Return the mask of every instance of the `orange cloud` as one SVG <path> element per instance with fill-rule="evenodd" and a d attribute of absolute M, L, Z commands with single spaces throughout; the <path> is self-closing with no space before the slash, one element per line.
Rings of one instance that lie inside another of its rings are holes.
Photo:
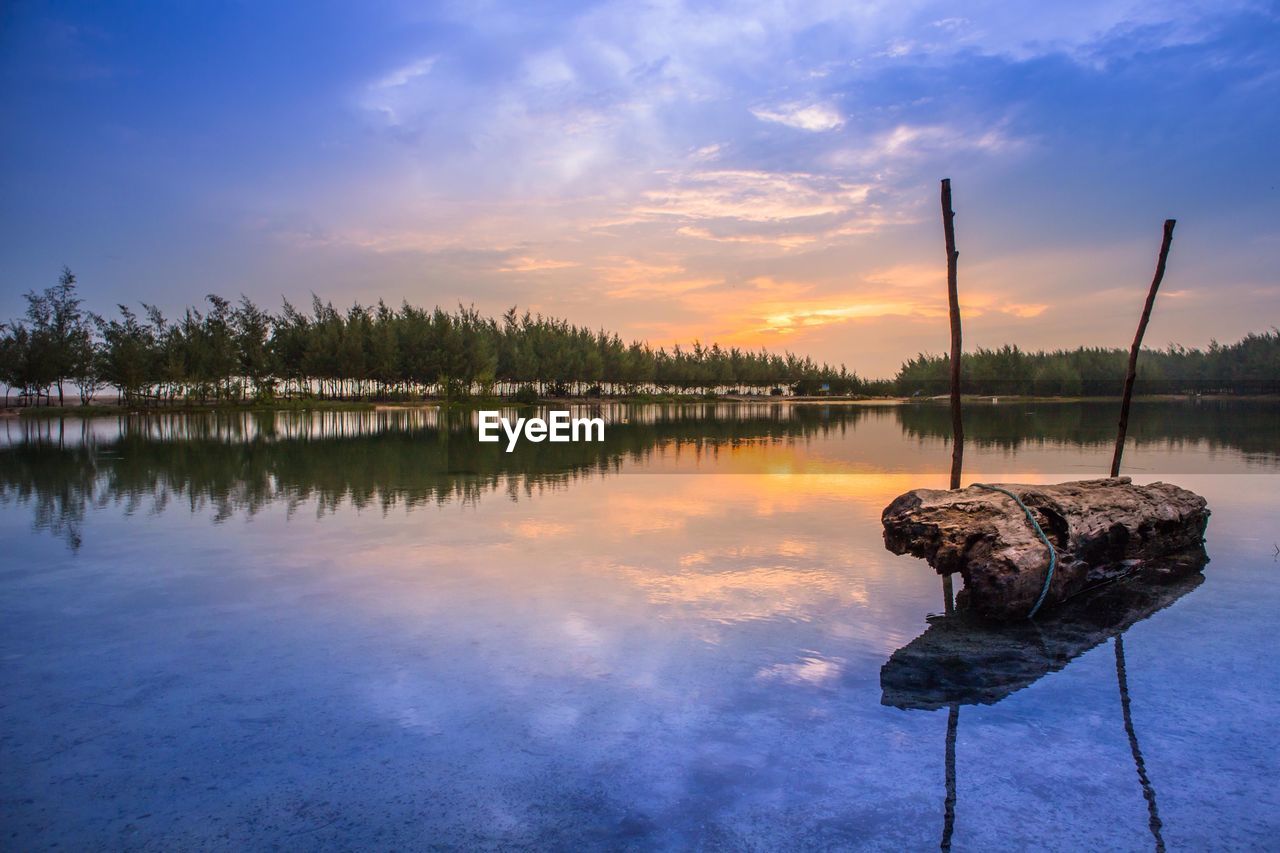
<path fill-rule="evenodd" d="M 1037 304 L 1021 303 L 1006 303 L 1004 307 L 1000 309 L 1005 313 L 1021 318 L 1032 318 L 1038 316 L 1048 308 L 1047 304 L 1035 303 Z"/>
<path fill-rule="evenodd" d="M 505 266 L 499 268 L 499 272 L 537 272 L 575 267 L 580 266 L 575 262 L 528 256 L 511 259 Z"/>
<path fill-rule="evenodd" d="M 643 192 L 643 200 L 632 208 L 633 214 L 644 217 L 671 217 L 696 220 L 731 219 L 747 222 L 766 223 L 845 214 L 866 202 L 871 186 L 803 173 L 719 170 L 673 175 L 668 187 Z"/>
<path fill-rule="evenodd" d="M 689 277 L 684 266 L 673 263 L 648 263 L 629 257 L 613 257 L 605 258 L 607 264 L 595 268 L 597 278 L 609 287 L 605 292 L 607 296 L 622 299 L 649 297 L 658 298 L 678 296 L 718 284 L 720 279 Z"/>
<path fill-rule="evenodd" d="M 677 233 L 692 238 L 718 242 L 776 246 L 788 250 L 811 244 L 818 240 L 818 235 L 803 233 L 786 233 L 775 236 L 756 234 L 731 234 L 717 235 L 707 228 L 694 226 L 685 226 L 677 229 Z"/>

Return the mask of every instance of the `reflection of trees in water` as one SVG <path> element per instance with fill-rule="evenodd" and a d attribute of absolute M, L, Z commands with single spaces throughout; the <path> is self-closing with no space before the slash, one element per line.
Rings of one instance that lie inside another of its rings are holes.
<path fill-rule="evenodd" d="M 10 419 L 0 424 L 0 500 L 33 504 L 37 528 L 50 531 L 77 547 L 88 508 L 116 504 L 126 512 L 159 511 L 178 501 L 195 511 L 211 507 L 218 520 L 282 502 L 292 510 L 310 503 L 322 514 L 343 505 L 386 510 L 452 501 L 474 502 L 487 493 L 502 493 L 512 499 L 634 463 L 714 459 L 723 450 L 776 445 L 851 433 L 863 419 L 897 418 L 908 437 L 945 438 L 951 433 L 947 408 L 926 403 L 896 407 L 707 403 L 703 404 L 632 406 L 609 404 L 578 407 L 577 416 L 604 416 L 609 423 L 603 443 L 521 443 L 509 454 L 504 444 L 479 444 L 473 424 L 474 412 L 427 409 L 253 413 L 166 413 L 80 420 Z M 1273 404 L 1200 402 L 1140 403 L 1135 409 L 1129 433 L 1137 443 L 1207 442 L 1210 447 L 1230 447 L 1276 459 L 1280 454 L 1280 408 Z M 1108 446 L 1113 439 L 1114 403 L 995 405 L 966 406 L 966 431 L 972 442 L 1015 449 L 1028 442 Z M 528 408 L 506 410 L 510 416 L 534 414 Z"/>
<path fill-rule="evenodd" d="M 1127 441 L 1135 446 L 1154 445 L 1177 448 L 1189 444 L 1203 443 L 1211 449 L 1225 448 L 1272 457 L 1280 456 L 1280 405 L 1266 401 L 1204 399 L 1180 401 L 1136 401 L 1132 408 Z M 1020 401 L 996 405 L 979 401 L 964 406 L 965 439 L 979 446 L 1015 450 L 1027 445 L 1055 444 L 1084 447 L 1114 444 L 1120 405 L 1115 401 L 1068 403 L 1048 401 Z M 951 430 L 949 408 L 936 402 L 907 404 L 896 409 L 905 434 L 915 438 L 950 438 Z"/>
<path fill-rule="evenodd" d="M 194 512 L 212 508 L 216 521 L 281 503 L 291 511 L 310 503 L 320 515 L 348 504 L 363 509 L 478 501 L 482 495 L 499 491 L 512 500 L 598 473 L 616 471 L 629 462 L 647 462 L 657 455 L 701 459 L 728 448 L 843 432 L 869 413 L 860 407 L 727 406 L 710 404 L 689 406 L 593 407 L 577 415 L 599 414 L 610 420 L 603 442 L 520 443 L 509 454 L 501 444 L 478 443 L 472 413 L 425 410 L 129 416 L 114 420 L 20 421 L 8 424 L 8 445 L 0 450 L 0 500 L 34 504 L 36 528 L 52 532 L 78 548 L 87 508 L 119 505 L 129 514 L 143 510 L 158 512 L 179 501 Z"/>

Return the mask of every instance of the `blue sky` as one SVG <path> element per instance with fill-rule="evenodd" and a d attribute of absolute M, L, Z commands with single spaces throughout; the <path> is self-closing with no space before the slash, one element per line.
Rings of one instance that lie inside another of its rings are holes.
<path fill-rule="evenodd" d="M 52 284 L 63 263 L 75 269 L 94 308 L 146 300 L 174 311 L 210 292 L 307 303 L 312 291 L 340 305 L 376 300 L 471 304 L 495 314 L 512 303 L 663 344 L 698 339 L 805 351 L 873 375 L 889 374 L 904 356 L 947 347 L 937 179 L 954 179 L 967 344 L 1042 347 L 1127 344 L 1149 279 L 1164 217 L 1180 220 L 1168 277 L 1147 340 L 1199 345 L 1280 324 L 1280 210 L 1276 154 L 1280 115 L 1280 10 L 1272 3 L 419 3 L 415 4 L 7 4 L 0 13 L 0 93 L 6 124 L 0 140 L 0 316 L 21 313 L 23 291 Z"/>

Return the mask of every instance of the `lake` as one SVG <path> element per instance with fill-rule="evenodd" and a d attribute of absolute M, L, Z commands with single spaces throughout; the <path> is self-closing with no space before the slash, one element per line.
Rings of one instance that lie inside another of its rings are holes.
<path fill-rule="evenodd" d="M 475 441 L 474 414 L 412 409 L 3 420 L 0 424 L 0 835 L 4 849 L 87 848 L 835 849 L 1148 849 L 1264 848 L 1280 837 L 1280 662 L 1273 648 L 1280 610 L 1280 404 L 1202 400 L 1136 403 L 1123 470 L 1137 481 L 1169 480 L 1206 496 L 1211 509 L 1204 577 L 1160 590 L 1115 590 L 1103 615 L 1050 615 L 992 644 L 1010 643 L 1016 671 L 1002 683 L 948 651 L 953 621 L 929 618 L 943 609 L 941 581 L 924 562 L 885 551 L 879 513 L 910 487 L 945 487 L 950 457 L 945 406 L 738 404 L 579 407 L 609 420 L 603 444 L 519 444 L 513 453 Z M 1106 474 L 1117 403 L 1016 402 L 968 405 L 964 481 L 1051 482 Z M 904 676 L 904 649 L 921 651 Z"/>

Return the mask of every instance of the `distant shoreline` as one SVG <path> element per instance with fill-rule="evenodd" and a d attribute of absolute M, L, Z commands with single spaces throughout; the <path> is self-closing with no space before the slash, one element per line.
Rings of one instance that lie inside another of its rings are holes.
<path fill-rule="evenodd" d="M 505 398 L 475 398 L 467 400 L 376 401 L 360 400 L 289 400 L 266 403 L 245 402 L 177 403 L 143 407 L 107 403 L 83 405 L 76 403 L 34 407 L 0 407 L 0 417 L 49 418 L 86 416 L 101 417 L 124 415 L 216 413 L 240 412 L 255 413 L 330 411 L 375 411 L 437 409 L 471 410 L 496 407 L 614 404 L 648 405 L 737 404 L 822 405 L 888 407 L 907 405 L 943 405 L 948 397 L 856 397 L 723 395 L 712 397 L 697 395 L 639 395 L 610 397 L 542 397 L 535 403 L 517 403 Z M 1062 404 L 1092 402 L 1119 402 L 1118 395 L 1055 397 L 1023 395 L 964 395 L 963 402 L 968 405 L 1002 405 L 1016 403 Z M 1150 402 L 1202 400 L 1271 401 L 1280 402 L 1280 394 L 1243 395 L 1227 394 L 1152 394 L 1136 396 L 1134 400 Z"/>

